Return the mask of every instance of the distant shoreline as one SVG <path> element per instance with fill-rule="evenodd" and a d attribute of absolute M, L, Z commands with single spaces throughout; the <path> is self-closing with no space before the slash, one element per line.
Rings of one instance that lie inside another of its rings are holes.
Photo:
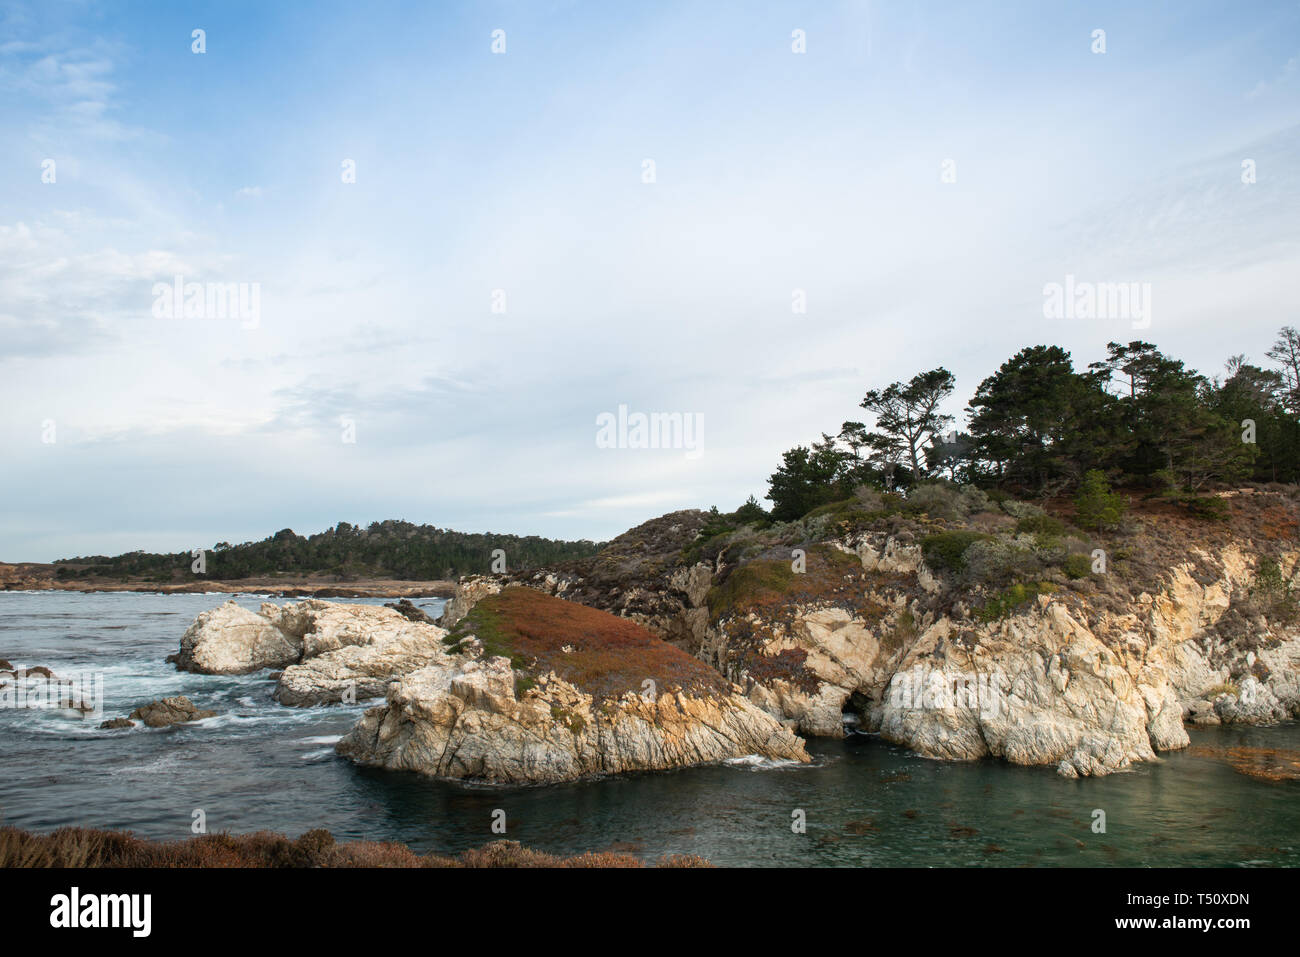
<path fill-rule="evenodd" d="M 34 575 L 7 579 L 0 577 L 0 591 L 12 592 L 33 591 L 66 591 L 92 593 L 119 592 L 182 594 L 224 593 L 229 594 L 264 594 L 282 598 L 379 598 L 452 597 L 456 582 L 445 580 L 421 581 L 377 579 L 365 579 L 353 582 L 324 581 L 305 579 L 288 580 L 266 578 L 226 581 L 200 579 L 183 583 L 161 583 L 144 581 L 110 582 L 95 580 L 56 580 L 50 577 Z"/>

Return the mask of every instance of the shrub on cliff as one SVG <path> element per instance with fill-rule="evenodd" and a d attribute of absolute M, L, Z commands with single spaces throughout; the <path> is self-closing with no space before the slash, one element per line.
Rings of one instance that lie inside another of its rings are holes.
<path fill-rule="evenodd" d="M 1259 561 L 1254 582 L 1250 594 L 1262 607 L 1263 613 L 1269 618 L 1279 623 L 1289 624 L 1300 616 L 1300 604 L 1297 600 L 1292 583 L 1283 574 L 1277 562 L 1269 557 Z"/>
<path fill-rule="evenodd" d="M 949 531 L 928 536 L 921 541 L 922 553 L 927 563 L 931 568 L 952 572 L 960 572 L 966 568 L 966 551 L 977 542 L 991 540 L 991 535 L 970 531 Z"/>
<path fill-rule="evenodd" d="M 1057 587 L 1048 582 L 1017 582 L 989 599 L 983 606 L 976 610 L 975 617 L 984 622 L 994 621 L 1007 617 L 1021 608 L 1041 594 L 1049 594 L 1055 591 Z"/>
<path fill-rule="evenodd" d="M 945 481 L 921 482 L 909 492 L 904 510 L 913 514 L 924 514 L 934 519 L 953 522 L 962 520 L 975 513 L 987 509 L 990 503 L 987 495 L 981 490 L 973 486 L 961 486 Z"/>
<path fill-rule="evenodd" d="M 989 539 L 972 542 L 963 556 L 963 580 L 969 585 L 1001 586 L 1020 579 L 1036 578 L 1046 567 L 1065 561 L 1064 549 L 1043 550 L 1030 546 L 1026 537 L 1012 541 L 1001 539 Z"/>
<path fill-rule="evenodd" d="M 1121 495 L 1113 492 L 1103 472 L 1094 469 L 1087 472 L 1082 481 L 1075 499 L 1078 521 L 1081 526 L 1101 531 L 1119 526 L 1127 507 L 1127 503 Z"/>

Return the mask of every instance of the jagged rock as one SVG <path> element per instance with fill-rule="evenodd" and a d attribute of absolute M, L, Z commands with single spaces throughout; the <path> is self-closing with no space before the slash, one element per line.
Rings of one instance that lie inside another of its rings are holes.
<path fill-rule="evenodd" d="M 385 603 L 385 607 L 395 610 L 409 620 L 415 622 L 433 625 L 437 623 L 421 609 L 414 605 L 409 599 L 404 598 L 394 603 Z"/>
<path fill-rule="evenodd" d="M 282 705 L 307 706 L 346 701 L 358 701 L 383 696 L 388 684 L 397 677 L 429 665 L 448 668 L 453 661 L 440 640 L 447 632 L 435 626 L 410 623 L 405 629 L 374 636 L 370 644 L 345 646 L 288 667 L 280 674 L 274 696 Z"/>
<path fill-rule="evenodd" d="M 1184 721 L 1191 724 L 1201 726 L 1208 726 L 1219 725 L 1221 721 L 1215 709 L 1213 702 L 1205 699 L 1200 699 L 1184 703 Z"/>
<path fill-rule="evenodd" d="M 360 763 L 445 777 L 503 783 L 549 783 L 635 770 L 658 770 L 713 762 L 753 754 L 807 762 L 801 741 L 739 695 L 711 698 L 677 692 L 660 695 L 653 702 L 634 694 L 596 707 L 592 696 L 557 678 L 516 698 L 514 673 L 507 658 L 471 661 L 456 669 L 425 668 L 395 682 L 384 707 L 370 709 L 338 745 L 338 752 Z"/>
<path fill-rule="evenodd" d="M 8 659 L 0 658 L 0 671 L 7 671 L 11 672 L 15 669 Z"/>
<path fill-rule="evenodd" d="M 1217 696 L 1214 701 L 1214 711 L 1223 723 L 1271 724 L 1285 720 L 1288 715 L 1287 709 L 1267 686 L 1258 681 L 1254 676 L 1248 676 L 1241 683 L 1238 694 L 1225 693 Z"/>
<path fill-rule="evenodd" d="M 1268 556 L 1300 593 L 1300 552 L 1270 531 L 1259 541 L 1249 540 L 1250 512 L 1239 518 L 1235 543 L 1208 529 L 1204 538 L 1187 538 L 1185 530 L 1163 535 L 1160 556 L 1149 554 L 1119 581 L 1096 577 L 1071 585 L 1058 570 L 1053 592 L 990 616 L 987 606 L 1002 585 L 971 589 L 928 567 L 919 540 L 935 528 L 887 520 L 806 543 L 809 575 L 768 576 L 790 567 L 791 549 L 766 544 L 754 552 L 752 534 L 712 563 L 692 563 L 692 541 L 708 519 L 704 513 L 682 511 L 625 532 L 596 558 L 545 571 L 466 579 L 443 621 L 453 626 L 485 596 L 519 584 L 628 618 L 705 661 L 741 686 L 752 703 L 803 734 L 839 736 L 848 710 L 866 730 L 879 730 L 930 756 L 964 758 L 988 754 L 1019 762 L 1051 764 L 1072 775 L 1102 774 L 1188 744 L 1184 720 L 1194 724 L 1229 722 L 1268 723 L 1300 714 L 1300 634 L 1291 618 L 1270 619 L 1252 599 L 1257 562 Z M 902 708 L 889 701 L 917 665 L 936 673 L 941 684 L 1007 678 L 1004 718 L 945 707 Z M 1250 508 L 1269 508 L 1268 529 L 1293 526 L 1297 505 L 1282 495 L 1258 493 Z M 980 514 L 968 527 L 1013 537 L 1016 516 Z M 747 569 L 761 572 L 751 593 L 732 594 Z M 1222 696 L 1217 689 L 1236 686 L 1240 693 Z M 834 554 L 855 559 L 849 569 Z"/>
<path fill-rule="evenodd" d="M 286 705 L 303 706 L 383 696 L 388 680 L 428 664 L 450 661 L 441 641 L 447 632 L 431 624 L 411 619 L 404 609 L 310 599 L 280 606 L 267 602 L 256 613 L 230 602 L 199 615 L 184 635 L 177 658 L 178 668 L 213 674 L 241 674 L 266 668 L 280 669 L 270 675 L 277 683 L 274 698 Z"/>
<path fill-rule="evenodd" d="M 449 629 L 455 626 L 482 598 L 500 591 L 504 584 L 504 580 L 491 576 L 464 576 L 457 584 L 453 597 L 449 599 L 437 623 L 441 628 Z"/>
<path fill-rule="evenodd" d="M 176 663 L 178 669 L 205 674 L 244 674 L 271 667 L 280 667 L 297 661 L 302 655 L 301 635 L 291 636 L 266 618 L 241 606 L 231 600 L 216 608 L 200 613 L 182 637 Z"/>
<path fill-rule="evenodd" d="M 338 752 L 359 763 L 444 777 L 503 783 L 549 783 L 634 770 L 659 770 L 752 755 L 803 762 L 808 760 L 801 741 L 697 661 L 635 625 L 608 614 L 521 588 L 508 588 L 481 602 L 450 637 L 467 639 L 461 647 L 479 647 L 468 638 L 490 620 L 494 647 L 507 647 L 521 667 L 500 654 L 459 660 L 454 667 L 428 666 L 390 684 L 385 706 L 370 709 L 337 746 Z"/>
<path fill-rule="evenodd" d="M 175 696 L 158 700 L 137 708 L 130 714 L 128 718 L 141 720 L 147 727 L 154 728 L 166 727 L 174 724 L 191 722 L 215 716 L 217 712 L 196 708 L 187 696 Z"/>
<path fill-rule="evenodd" d="M 1167 686 L 1139 685 L 1114 654 L 1061 604 L 1041 600 L 1035 614 L 1019 615 L 982 629 L 979 640 L 981 654 L 963 653 L 961 632 L 944 617 L 922 635 L 891 682 L 882 717 L 881 735 L 926 755 L 954 760 L 998 756 L 1016 764 L 1049 764 L 1072 769 L 1074 775 L 1102 774 L 1154 757 L 1153 736 L 1164 749 L 1187 745 L 1179 706 Z"/>
<path fill-rule="evenodd" d="M 389 608 L 363 604 L 338 603 L 319 599 L 308 599 L 279 606 L 268 602 L 261 605 L 259 614 L 300 647 L 300 660 L 306 660 L 344 647 L 367 645 L 394 632 L 406 629 L 411 623 L 399 613 Z"/>

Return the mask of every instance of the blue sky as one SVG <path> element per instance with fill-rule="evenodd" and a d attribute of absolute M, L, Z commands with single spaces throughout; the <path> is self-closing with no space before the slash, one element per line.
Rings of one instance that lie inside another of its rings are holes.
<path fill-rule="evenodd" d="M 181 549 L 393 517 L 463 529 L 604 538 L 673 507 L 734 506 L 763 491 L 781 452 L 855 417 L 864 391 L 943 363 L 958 376 L 953 412 L 1003 360 L 1027 344 L 1059 343 L 1086 365 L 1113 339 L 1145 338 L 1210 374 L 1235 352 L 1261 359 L 1281 324 L 1300 324 L 1300 4 L 653 3 L 279 4 L 0 4 L 0 558 L 11 561 L 141 549 Z M 1045 320 L 1042 287 L 1070 275 L 1097 282 L 1151 283 L 1152 324 L 1136 333 L 1125 319 Z M 259 283 L 259 323 L 154 318 L 152 286 L 179 273 L 193 281 Z M 704 452 L 596 448 L 596 416 L 619 407 L 701 415 Z M 806 291 L 807 314 L 791 313 L 792 289 Z M 206 30 L 206 53 L 191 53 L 191 30 Z M 1241 183 L 1242 160 L 1256 160 L 1257 183 Z M 492 30 L 506 31 L 506 53 L 491 53 Z M 791 53 L 792 30 L 805 31 L 807 53 Z M 355 422 L 355 443 L 341 441 L 341 417 Z M 345 159 L 356 161 L 356 183 L 340 181 Z M 490 311 L 495 289 L 506 292 L 506 313 Z M 1091 52 L 1097 28 L 1106 30 L 1106 53 Z M 655 161 L 656 182 L 642 183 L 643 160 Z M 955 162 L 956 182 L 940 181 L 943 161 Z M 42 163 L 54 159 L 56 182 L 42 182 Z"/>

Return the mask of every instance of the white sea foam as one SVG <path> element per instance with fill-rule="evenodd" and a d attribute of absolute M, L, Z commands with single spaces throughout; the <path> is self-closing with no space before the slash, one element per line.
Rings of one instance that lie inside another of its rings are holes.
<path fill-rule="evenodd" d="M 803 766 L 803 763 L 792 759 L 775 759 L 756 754 L 742 756 L 726 759 L 724 763 L 731 766 L 748 768 L 754 770 L 771 770 Z"/>

